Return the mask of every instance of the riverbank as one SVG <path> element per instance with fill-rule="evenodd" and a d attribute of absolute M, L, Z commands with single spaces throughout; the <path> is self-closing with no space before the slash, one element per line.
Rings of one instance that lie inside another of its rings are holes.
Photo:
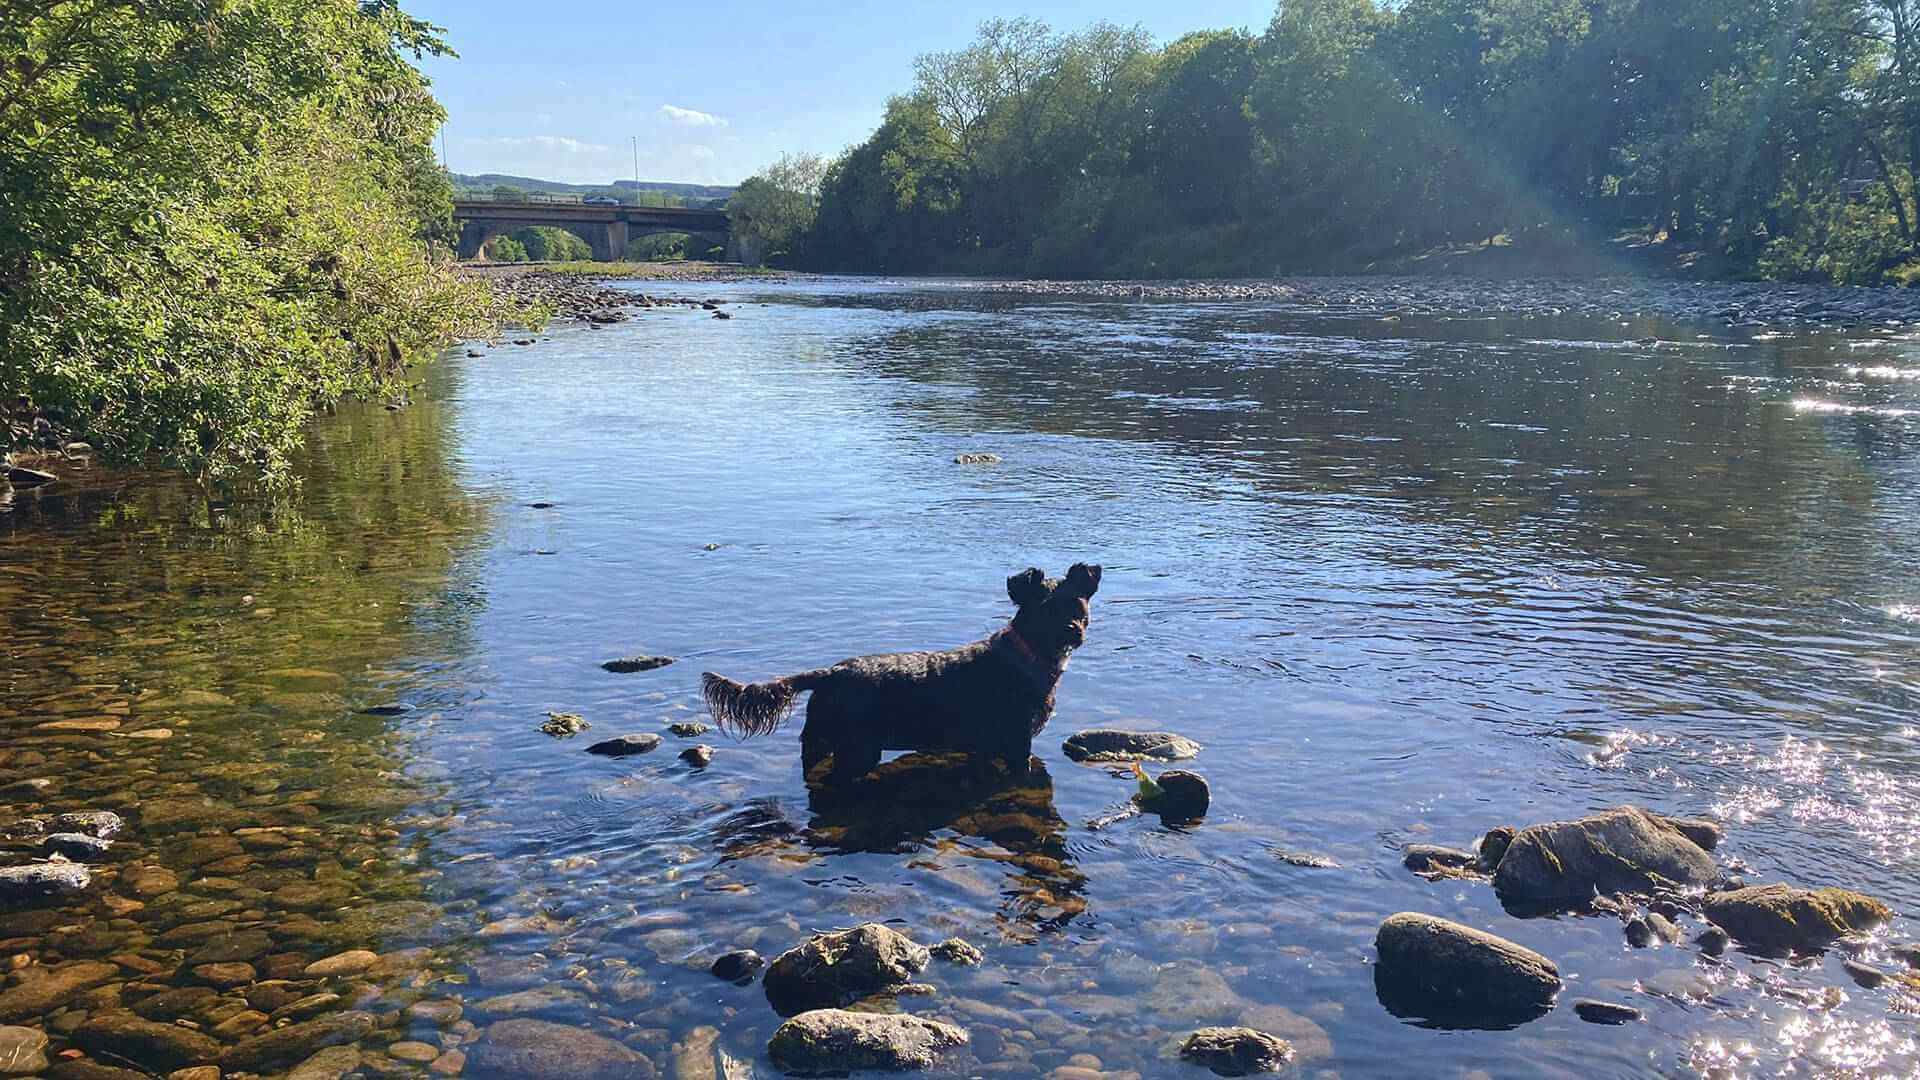
<path fill-rule="evenodd" d="M 716 282 L 756 280 L 781 274 L 777 270 L 758 275 L 750 272 L 733 273 L 725 264 L 621 263 L 577 263 L 467 264 L 461 271 L 489 284 L 498 299 L 528 312 L 535 323 L 550 318 L 604 325 L 627 320 L 633 311 L 654 308 L 686 307 L 718 312 L 721 303 L 711 299 L 671 296 L 608 286 L 606 281 L 635 280 L 670 282 Z"/>

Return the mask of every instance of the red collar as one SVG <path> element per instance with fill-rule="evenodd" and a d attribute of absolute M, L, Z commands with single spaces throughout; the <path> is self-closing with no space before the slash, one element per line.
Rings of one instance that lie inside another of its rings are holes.
<path fill-rule="evenodd" d="M 1064 662 L 1049 662 L 1041 658 L 1031 644 L 1009 623 L 992 638 L 993 643 L 1004 645 L 1009 659 L 1043 695 L 1051 693 L 1060 677 L 1064 666 Z"/>

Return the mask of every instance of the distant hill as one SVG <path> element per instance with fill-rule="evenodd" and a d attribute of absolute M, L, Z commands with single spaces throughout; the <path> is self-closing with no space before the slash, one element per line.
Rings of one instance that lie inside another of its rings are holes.
<path fill-rule="evenodd" d="M 451 177 L 454 187 L 484 190 L 503 184 L 519 188 L 525 191 L 558 194 L 584 194 L 631 192 L 658 192 L 689 200 L 726 200 L 736 189 L 731 186 L 649 181 L 619 180 L 604 184 L 571 184 L 505 174 L 467 174 L 453 173 Z"/>

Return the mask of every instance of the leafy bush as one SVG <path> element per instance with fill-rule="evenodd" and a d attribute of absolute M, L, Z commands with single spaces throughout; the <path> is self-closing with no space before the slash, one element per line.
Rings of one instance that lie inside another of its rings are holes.
<path fill-rule="evenodd" d="M 111 460 L 170 462 L 203 477 L 285 479 L 287 461 L 317 410 L 347 394 L 373 395 L 402 375 L 406 361 L 458 337 L 485 333 L 503 313 L 482 282 L 459 276 L 441 246 L 452 235 L 450 192 L 430 146 L 443 114 L 404 55 L 440 50 L 435 29 L 400 12 L 393 0 L 149 0 L 140 4 L 24 4 L 0 2 L 0 159 L 0 402 L 21 401 L 71 427 Z"/>

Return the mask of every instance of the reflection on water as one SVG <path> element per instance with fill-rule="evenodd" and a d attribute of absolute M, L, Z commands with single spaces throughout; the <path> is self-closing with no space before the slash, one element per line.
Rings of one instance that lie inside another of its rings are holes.
<path fill-rule="evenodd" d="M 116 807 L 132 825 L 92 896 L 47 915 L 0 913 L 0 934 L 32 973 L 99 958 L 113 977 L 19 1018 L 56 1041 L 124 1006 L 194 1023 L 225 1045 L 306 1015 L 372 1014 L 348 1052 L 369 1076 L 451 1069 L 502 1018 L 552 1021 L 644 1053 L 660 1071 L 693 1077 L 706 1044 L 757 1067 L 776 1020 L 760 991 L 706 973 L 730 949 L 777 953 L 814 931 L 886 919 L 925 943 L 959 935 L 986 950 L 983 967 L 931 969 L 932 994 L 897 1003 L 972 1031 L 954 1071 L 1009 1076 L 1183 1074 L 1167 1047 L 1198 1024 L 1247 1023 L 1293 1040 L 1304 1072 L 1593 1075 L 1912 1071 L 1920 988 L 1854 986 L 1834 954 L 1806 967 L 1705 959 L 1689 947 L 1627 949 L 1615 920 L 1510 918 L 1483 883 L 1426 883 L 1401 869 L 1397 850 L 1631 801 L 1728 825 L 1723 857 L 1752 879 L 1861 887 L 1907 913 L 1920 901 L 1919 826 L 1920 415 L 1920 343 L 1884 335 L 1783 337 L 1637 321 L 1453 319 L 1239 304 L 1085 302 L 834 281 L 703 288 L 736 304 L 728 322 L 662 315 L 446 365 L 415 409 L 348 414 L 319 428 L 309 481 L 286 506 L 215 508 L 166 483 L 19 500 L 0 524 L 0 614 L 7 636 L 0 784 L 51 779 L 17 814 Z M 868 651 L 957 645 L 1006 619 L 1005 574 L 1083 558 L 1106 565 L 1101 610 L 1036 750 L 1044 766 L 1016 783 L 916 753 L 838 796 L 802 784 L 795 727 L 689 767 L 680 738 L 632 759 L 588 757 L 587 741 L 699 719 L 698 670 L 765 678 Z M 1513 1030 L 1439 1033 L 1402 1023 L 1379 1004 L 1369 967 L 1374 927 L 1404 909 L 1486 927 L 1557 960 L 1575 995 L 1633 1003 L 1647 1023 L 1597 1029 L 1562 1008 Z M 1058 741 L 1079 727 L 1171 729 L 1199 740 L 1214 807 L 1198 826 L 1110 818 L 1134 782 L 1063 758 Z M 372 970 L 308 973 L 312 961 L 359 946 L 382 956 Z M 612 676 L 599 663 L 640 652 L 681 658 L 658 671 Z M 548 711 L 580 713 L 594 726 L 572 741 L 539 732 Z M 242 953 L 251 973 L 195 971 Z"/>

